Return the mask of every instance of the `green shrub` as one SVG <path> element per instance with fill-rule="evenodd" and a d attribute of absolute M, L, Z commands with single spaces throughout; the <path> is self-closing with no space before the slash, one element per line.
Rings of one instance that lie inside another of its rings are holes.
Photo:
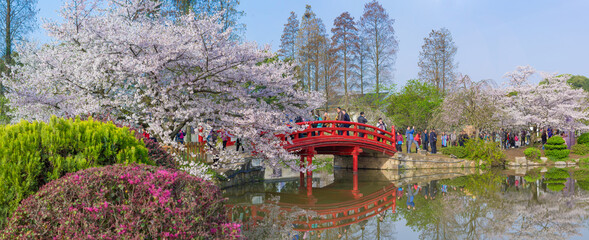
<path fill-rule="evenodd" d="M 548 139 L 546 144 L 551 145 L 564 145 L 565 143 L 565 141 L 561 136 L 555 135 Z"/>
<path fill-rule="evenodd" d="M 579 163 L 585 164 L 589 164 L 589 157 L 587 158 L 583 158 L 579 160 Z"/>
<path fill-rule="evenodd" d="M 572 153 L 583 156 L 583 155 L 587 155 L 585 154 L 589 153 L 589 146 L 582 144 L 576 144 L 571 147 Z"/>
<path fill-rule="evenodd" d="M 570 152 L 565 144 L 565 142 L 563 138 L 559 136 L 554 136 L 547 140 L 547 142 L 544 147 L 545 147 L 545 154 L 549 159 L 554 160 L 558 160 L 562 159 L 567 158 Z"/>
<path fill-rule="evenodd" d="M 585 145 L 589 144 L 589 133 L 584 133 L 582 134 L 581 134 L 577 140 L 577 143 L 580 144 L 585 144 Z"/>
<path fill-rule="evenodd" d="M 95 166 L 111 165 L 117 163 L 141 163 L 154 164 L 148 158 L 148 153 L 143 143 L 139 141 L 125 128 L 118 128 L 111 123 L 103 123 L 89 119 L 88 121 L 59 119 L 53 116 L 48 123 L 35 121 L 35 122 L 22 121 L 14 125 L 0 126 L 0 228 L 4 223 L 5 219 L 16 209 L 21 201 L 34 193 L 43 185 L 68 173 Z"/>
<path fill-rule="evenodd" d="M 450 146 L 452 147 L 442 148 L 441 147 L 441 152 L 444 154 L 449 155 L 453 155 L 457 157 L 458 158 L 466 158 L 468 155 L 468 153 L 465 147 L 455 146 Z"/>
<path fill-rule="evenodd" d="M 525 148 L 524 153 L 525 155 L 528 160 L 533 161 L 539 161 L 541 156 L 541 152 L 539 149 L 530 147 L 526 149 Z"/>
<path fill-rule="evenodd" d="M 468 154 L 468 158 L 472 160 L 482 160 L 484 165 L 489 166 L 498 165 L 502 163 L 501 161 L 505 158 L 504 152 L 500 149 L 498 144 L 494 142 L 486 142 L 477 138 L 471 139 L 466 142 L 465 147 Z"/>

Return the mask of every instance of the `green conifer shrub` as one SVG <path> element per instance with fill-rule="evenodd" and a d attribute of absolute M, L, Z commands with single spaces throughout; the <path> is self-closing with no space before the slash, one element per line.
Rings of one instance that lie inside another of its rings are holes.
<path fill-rule="evenodd" d="M 559 136 L 554 136 L 550 138 L 549 138 L 544 146 L 545 148 L 545 154 L 549 159 L 557 161 L 558 160 L 562 159 L 567 158 L 570 152 L 565 144 L 565 142 L 563 138 Z"/>
<path fill-rule="evenodd" d="M 529 147 L 524 150 L 524 154 L 528 160 L 533 161 L 539 161 L 541 156 L 541 151 L 538 149 L 533 147 Z"/>
<path fill-rule="evenodd" d="M 136 163 L 154 164 L 148 157 L 148 152 L 143 143 L 137 140 L 131 132 L 125 128 L 117 128 L 113 123 L 104 123 L 90 119 L 85 121 L 52 117 L 48 123 L 36 121 L 32 122 L 24 121 L 14 125 L 0 125 L 0 229 L 4 224 L 5 220 L 18 206 L 22 200 L 35 193 L 41 186 L 66 174 L 91 167 L 109 165 L 117 163 L 127 164 Z"/>

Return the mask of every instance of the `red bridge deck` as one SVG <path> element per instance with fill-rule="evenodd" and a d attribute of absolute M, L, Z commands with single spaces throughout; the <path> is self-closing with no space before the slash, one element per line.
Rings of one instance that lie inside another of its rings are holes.
<path fill-rule="evenodd" d="M 316 154 L 352 155 L 354 160 L 354 172 L 357 172 L 357 157 L 364 149 L 368 149 L 384 153 L 392 156 L 396 153 L 395 142 L 396 133 L 393 126 L 391 132 L 373 126 L 354 122 L 340 121 L 314 121 L 297 123 L 298 125 L 307 126 L 305 130 L 296 132 L 291 135 L 282 137 L 285 143 L 284 147 L 289 151 L 294 152 L 301 156 L 301 166 L 303 165 L 305 155 L 307 158 L 308 164 L 312 164 L 312 157 Z M 314 124 L 323 126 L 321 127 L 312 127 Z"/>

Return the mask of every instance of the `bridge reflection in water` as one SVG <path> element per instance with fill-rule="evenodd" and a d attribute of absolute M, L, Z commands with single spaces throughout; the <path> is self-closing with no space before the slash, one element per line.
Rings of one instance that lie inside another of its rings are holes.
<path fill-rule="evenodd" d="M 325 181 L 324 175 L 318 174 L 308 176 L 304 179 L 286 181 L 251 184 L 235 188 L 224 189 L 224 194 L 229 200 L 228 204 L 232 207 L 231 212 L 232 220 L 236 222 L 256 222 L 261 221 L 270 214 L 271 208 L 266 207 L 276 195 L 280 200 L 275 204 L 284 213 L 292 213 L 298 210 L 306 210 L 307 214 L 295 216 L 291 223 L 297 232 L 316 231 L 320 233 L 324 230 L 339 228 L 344 228 L 355 223 L 364 224 L 371 218 L 396 213 L 398 187 L 411 182 L 425 182 L 433 180 L 472 174 L 469 170 L 457 169 L 453 171 L 444 170 L 444 174 L 439 174 L 430 170 L 419 173 L 414 172 L 407 174 L 396 171 L 374 170 L 364 170 L 357 173 L 347 170 L 336 170 L 333 179 L 327 183 L 320 181 Z"/>
<path fill-rule="evenodd" d="M 322 230 L 343 227 L 369 219 L 379 214 L 388 209 L 395 211 L 396 203 L 396 193 L 397 187 L 392 183 L 364 197 L 359 191 L 327 188 L 321 189 L 315 189 L 314 194 L 292 194 L 276 193 L 276 195 L 281 197 L 278 206 L 284 211 L 289 212 L 297 207 L 309 211 L 308 215 L 298 216 L 299 220 L 293 221 L 295 231 L 301 231 Z M 253 205 L 237 204 L 232 206 L 232 220 L 242 222 L 262 220 L 269 212 L 259 205 Z M 329 201 L 320 201 L 320 199 L 337 199 L 342 200 L 334 203 L 329 203 Z"/>

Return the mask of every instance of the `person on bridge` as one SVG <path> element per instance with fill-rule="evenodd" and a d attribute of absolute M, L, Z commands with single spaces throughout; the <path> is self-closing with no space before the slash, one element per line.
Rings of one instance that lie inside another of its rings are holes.
<path fill-rule="evenodd" d="M 411 127 L 407 126 L 406 135 L 405 133 L 407 140 L 406 139 L 407 149 L 407 153 L 411 153 L 411 147 L 414 141 L 414 132 L 415 134 L 414 125 L 411 129 L 409 128 Z M 417 153 L 417 150 L 416 151 Z"/>
<path fill-rule="evenodd" d="M 376 127 L 380 129 L 386 130 L 387 128 L 386 122 L 385 124 L 382 119 L 383 118 L 380 118 L 379 117 L 378 122 Z M 383 134 L 385 133 L 382 131 L 377 131 L 377 133 L 382 135 Z M 377 141 L 379 141 L 382 139 L 378 137 L 377 136 Z"/>
<path fill-rule="evenodd" d="M 365 112 L 360 112 L 360 116 L 357 118 L 357 122 L 363 124 L 367 124 L 368 122 L 369 121 L 365 118 L 364 113 Z M 365 126 L 359 126 L 358 128 L 362 130 L 365 130 Z M 359 133 L 359 137 L 363 137 L 366 135 L 363 133 Z"/>
<path fill-rule="evenodd" d="M 423 143 L 423 149 L 426 151 L 428 151 L 428 148 L 429 138 L 427 129 L 425 129 L 423 133 L 422 141 Z"/>
<path fill-rule="evenodd" d="M 344 113 L 343 113 L 341 108 L 339 107 L 336 108 L 337 114 L 336 119 L 334 120 L 339 121 L 344 121 Z M 338 124 L 340 123 L 336 124 L 336 128 L 337 126 L 338 128 L 343 127 L 343 124 Z M 343 131 L 342 130 L 338 130 L 338 135 L 343 135 Z"/>
<path fill-rule="evenodd" d="M 344 113 L 343 120 L 344 121 L 350 122 L 351 120 L 350 116 L 348 114 L 345 109 L 342 109 L 343 115 Z M 350 127 L 350 124 L 343 124 L 343 127 L 348 128 Z M 348 135 L 349 137 L 349 132 L 347 131 L 345 131 L 345 135 Z"/>
<path fill-rule="evenodd" d="M 435 129 L 431 129 L 429 140 L 430 142 L 431 153 L 434 154 L 437 152 L 437 145 L 436 147 L 437 141 L 437 135 L 435 131 Z"/>
<path fill-rule="evenodd" d="M 310 112 L 310 113 L 313 119 L 313 121 L 322 121 L 321 117 L 317 114 L 316 115 L 312 109 Z M 314 123 L 310 125 L 313 127 L 311 128 L 318 128 L 322 127 L 322 124 L 318 123 Z M 315 136 L 319 135 L 319 132 L 317 132 L 313 131 L 312 133 L 311 131 L 311 136 Z"/>
<path fill-rule="evenodd" d="M 323 116 L 323 120 L 326 121 L 327 121 L 331 120 L 329 116 L 327 111 L 326 111 Z M 328 123 L 324 123 L 326 124 L 323 124 L 323 127 L 328 128 L 332 126 Z M 333 134 L 333 132 L 330 132 L 330 134 Z"/>

